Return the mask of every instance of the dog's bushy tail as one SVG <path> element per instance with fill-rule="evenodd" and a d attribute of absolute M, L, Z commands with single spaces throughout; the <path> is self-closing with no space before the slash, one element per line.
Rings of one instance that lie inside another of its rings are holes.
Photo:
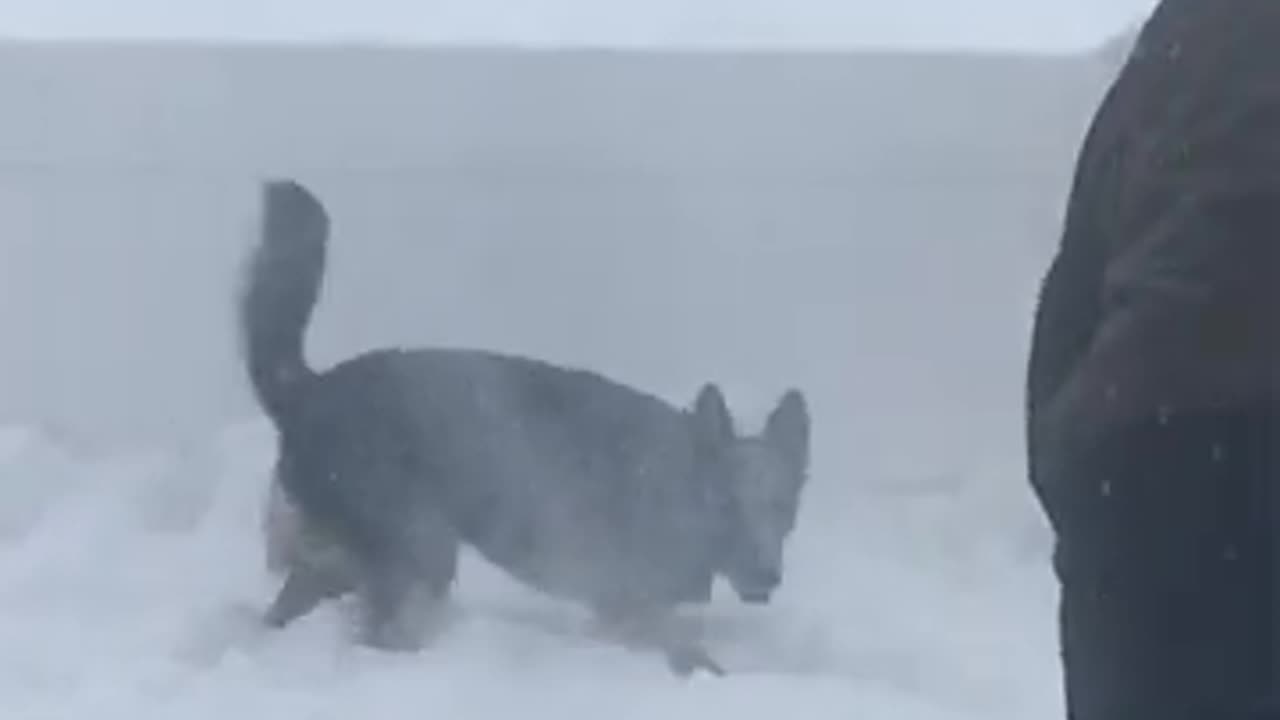
<path fill-rule="evenodd" d="M 258 401 L 266 413 L 278 426 L 284 422 L 297 389 L 314 375 L 304 359 L 305 332 L 322 287 L 330 222 L 327 212 L 319 200 L 304 186 L 292 180 L 269 180 L 263 184 L 261 192 L 262 209 L 259 243 L 248 259 L 240 301 L 240 325 L 242 346 L 249 376 Z"/>

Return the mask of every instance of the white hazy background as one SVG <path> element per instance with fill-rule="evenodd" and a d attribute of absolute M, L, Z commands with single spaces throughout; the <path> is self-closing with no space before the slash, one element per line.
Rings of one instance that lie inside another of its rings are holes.
<path fill-rule="evenodd" d="M 989 48 L 1041 51 L 1077 50 L 1090 46 L 1151 10 L 1156 0 L 764 0 L 372 0 L 355 4 L 331 0 L 6 0 L 0 3 L 0 27 L 6 35 L 39 38 L 91 37 L 239 39 L 286 41 L 368 39 L 414 42 L 554 46 L 577 45 L 667 47 L 738 46 L 936 48 Z"/>
<path fill-rule="evenodd" d="M 1035 289 L 1054 246 L 1076 145 L 1119 54 L 1109 41 L 1149 9 L 1151 2 L 856 2 L 416 3 L 53 1 L 1 4 L 0 64 L 0 492 L 0 692 L 9 718 L 196 720 L 227 717 L 362 718 L 736 718 L 1016 719 L 1061 716 L 1046 531 L 1023 480 L 1021 379 Z M 777 604 L 746 610 L 724 594 L 706 611 L 714 649 L 736 676 L 680 683 L 656 660 L 585 640 L 579 613 L 528 593 L 472 557 L 463 566 L 455 621 L 438 646 L 417 656 L 384 657 L 351 646 L 338 608 L 327 608 L 281 635 L 256 635 L 245 621 L 270 598 L 258 527 L 273 437 L 251 402 L 236 357 L 234 306 L 238 267 L 254 236 L 257 181 L 276 173 L 299 176 L 327 200 L 335 222 L 329 278 L 309 343 L 318 367 L 376 345 L 429 343 L 497 348 L 593 368 L 685 404 L 704 380 L 720 381 L 748 430 L 787 385 L 805 389 L 814 412 L 813 477 Z"/>

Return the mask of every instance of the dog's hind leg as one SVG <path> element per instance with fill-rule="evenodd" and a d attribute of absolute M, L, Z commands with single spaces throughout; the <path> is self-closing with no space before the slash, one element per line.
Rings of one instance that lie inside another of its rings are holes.
<path fill-rule="evenodd" d="M 368 582 L 364 595 L 364 641 L 370 646 L 381 650 L 413 652 L 425 646 L 430 629 L 435 600 L 426 583 L 407 572 L 394 571 L 380 573 Z"/>
<path fill-rule="evenodd" d="M 453 530 L 440 519 L 435 518 L 415 524 L 412 540 L 407 538 L 394 554 L 395 559 L 371 564 L 365 581 L 363 596 L 365 611 L 365 640 L 371 646 L 387 650 L 411 651 L 421 649 L 438 625 L 441 608 L 456 576 L 459 545 Z"/>
<path fill-rule="evenodd" d="M 353 589 L 353 584 L 333 573 L 325 573 L 306 566 L 299 565 L 291 568 L 281 588 L 272 604 L 265 614 L 264 622 L 270 627 L 280 629 L 312 611 L 323 601 L 340 596 Z"/>

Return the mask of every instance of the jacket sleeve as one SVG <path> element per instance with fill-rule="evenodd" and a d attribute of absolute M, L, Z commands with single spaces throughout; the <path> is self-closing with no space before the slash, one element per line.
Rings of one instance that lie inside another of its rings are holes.
<path fill-rule="evenodd" d="M 1164 146 L 1141 159 L 1145 166 L 1133 168 L 1116 231 L 1120 232 L 1102 278 L 1100 318 L 1089 346 L 1043 411 L 1057 427 L 1086 436 L 1129 421 L 1139 421 L 1184 408 L 1200 409 L 1248 404 L 1275 387 L 1274 350 L 1280 311 L 1275 305 L 1280 284 L 1280 97 L 1261 98 L 1236 84 L 1229 92 L 1214 92 L 1199 105 L 1210 110 L 1200 117 L 1157 129 Z"/>

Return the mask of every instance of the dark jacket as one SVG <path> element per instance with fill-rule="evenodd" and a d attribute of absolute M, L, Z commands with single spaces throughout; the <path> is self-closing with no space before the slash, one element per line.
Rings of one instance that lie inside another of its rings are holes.
<path fill-rule="evenodd" d="M 1028 439 L 1033 482 L 1038 485 L 1047 455 L 1064 447 L 1082 448 L 1112 430 L 1178 413 L 1218 412 L 1276 402 L 1280 395 L 1280 67 L 1280 3 L 1273 0 L 1164 0 L 1143 28 L 1133 52 L 1099 107 L 1078 158 L 1060 247 L 1045 278 L 1036 314 L 1027 382 Z"/>

